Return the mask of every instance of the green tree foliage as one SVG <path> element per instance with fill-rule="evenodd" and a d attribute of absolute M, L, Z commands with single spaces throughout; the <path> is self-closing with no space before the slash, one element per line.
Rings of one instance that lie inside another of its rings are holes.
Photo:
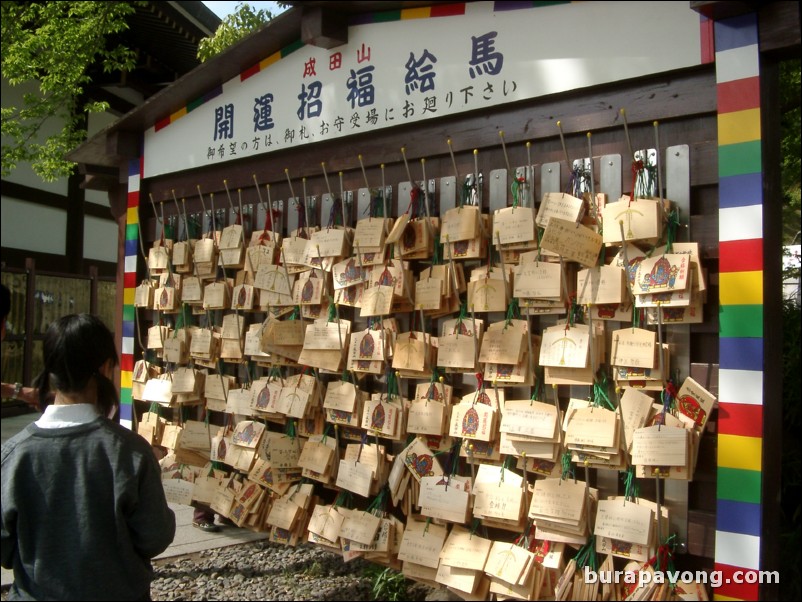
<path fill-rule="evenodd" d="M 270 11 L 263 9 L 256 10 L 246 2 L 239 2 L 234 12 L 224 18 L 212 37 L 200 39 L 197 56 L 202 63 L 223 51 L 241 39 L 258 29 L 274 17 Z"/>
<path fill-rule="evenodd" d="M 783 196 L 783 236 L 785 244 L 789 244 L 800 230 L 800 209 L 802 205 L 800 198 L 800 172 L 802 174 L 800 156 L 800 133 L 802 129 L 802 104 L 800 100 L 800 59 L 781 62 L 780 68 L 781 140 L 781 154 L 782 160 L 781 173 Z"/>
<path fill-rule="evenodd" d="M 108 103 L 87 101 L 84 93 L 91 80 L 92 68 L 100 68 L 105 72 L 124 71 L 135 67 L 136 55 L 132 49 L 109 43 L 110 37 L 127 29 L 126 19 L 140 2 L 72 1 L 17 2 L 5 1 L 0 4 L 2 14 L 2 75 L 11 86 L 34 83 L 38 84 L 38 91 L 24 94 L 21 106 L 2 106 L 2 175 L 6 176 L 21 162 L 28 161 L 43 180 L 52 181 L 72 173 L 75 164 L 65 159 L 65 155 L 86 139 L 86 121 L 89 113 L 106 111 Z M 44 127 L 53 127 L 56 132 L 44 138 L 41 133 Z"/>

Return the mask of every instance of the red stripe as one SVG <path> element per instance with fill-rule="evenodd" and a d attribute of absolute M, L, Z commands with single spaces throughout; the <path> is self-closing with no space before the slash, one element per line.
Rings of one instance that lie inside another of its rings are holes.
<path fill-rule="evenodd" d="M 135 191 L 127 193 L 127 207 L 130 208 L 138 207 L 139 201 L 139 191 Z"/>
<path fill-rule="evenodd" d="M 719 434 L 734 435 L 759 438 L 763 437 L 763 407 L 759 405 L 739 404 L 720 402 L 718 413 L 718 426 Z"/>
<path fill-rule="evenodd" d="M 713 63 L 715 59 L 714 36 L 714 21 L 704 16 L 700 15 L 700 29 L 701 51 L 701 63 L 706 64 Z"/>
<path fill-rule="evenodd" d="M 157 122 L 154 125 L 155 131 L 157 132 L 159 131 L 170 124 L 170 118 L 169 116 Z"/>
<path fill-rule="evenodd" d="M 260 72 L 260 64 L 256 62 L 256 64 L 242 72 L 240 75 L 241 82 L 256 74 Z"/>
<path fill-rule="evenodd" d="M 126 272 L 124 275 L 124 288 L 129 289 L 136 288 L 137 284 L 137 276 L 136 272 L 129 272 L 131 273 Z"/>
<path fill-rule="evenodd" d="M 465 3 L 456 3 L 454 4 L 436 6 L 432 6 L 430 12 L 430 17 L 440 17 L 462 15 L 465 13 Z"/>
<path fill-rule="evenodd" d="M 122 354 L 120 360 L 120 367 L 122 371 L 133 371 L 135 363 L 133 354 Z"/>
<path fill-rule="evenodd" d="M 756 76 L 717 84 L 718 113 L 721 114 L 750 109 L 760 108 L 760 86 L 759 77 Z"/>
<path fill-rule="evenodd" d="M 757 271 L 763 270 L 763 239 L 748 239 L 743 240 L 719 242 L 719 269 L 720 273 Z"/>
<path fill-rule="evenodd" d="M 744 583 L 736 583 L 736 577 L 734 573 L 737 571 L 745 572 L 747 569 L 719 563 L 715 563 L 715 570 L 721 572 L 722 582 L 721 586 L 715 589 L 715 594 L 742 600 L 759 600 L 759 587 L 757 583 L 750 584 Z M 742 574 L 739 573 L 737 581 L 743 581 Z"/>

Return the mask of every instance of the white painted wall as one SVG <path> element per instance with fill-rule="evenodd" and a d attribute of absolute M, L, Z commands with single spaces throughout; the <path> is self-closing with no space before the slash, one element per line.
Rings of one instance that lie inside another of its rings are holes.
<path fill-rule="evenodd" d="M 39 205 L 2 196 L 0 203 L 0 217 L 2 221 L 0 228 L 0 233 L 2 237 L 2 246 L 11 248 L 62 255 L 66 253 L 66 236 L 67 214 L 65 210 Z"/>
<path fill-rule="evenodd" d="M 117 262 L 117 256 L 118 228 L 116 222 L 105 220 L 91 216 L 85 216 L 84 221 L 84 235 L 83 239 L 84 251 L 84 258 L 112 262 Z"/>
<path fill-rule="evenodd" d="M 2 246 L 17 249 L 62 255 L 66 253 L 66 210 L 42 206 L 8 197 L 4 195 L 2 199 Z M 116 262 L 118 230 L 115 222 L 87 216 L 84 222 L 84 258 L 89 259 Z M 28 163 L 18 165 L 5 180 L 38 189 L 66 196 L 68 190 L 67 177 L 48 184 L 35 174 Z M 3 106 L 21 106 L 24 93 L 36 93 L 37 87 L 33 84 L 12 86 L 3 78 L 2 83 Z M 116 121 L 117 117 L 110 113 L 90 114 L 88 126 L 89 137 Z M 106 207 L 110 205 L 107 191 L 86 190 L 86 201 Z M 40 132 L 42 137 L 58 131 L 58 123 L 51 119 Z"/>
<path fill-rule="evenodd" d="M 54 182 L 45 182 L 37 175 L 33 171 L 28 163 L 20 163 L 11 173 L 8 177 L 4 178 L 8 181 L 63 195 L 67 195 L 67 178 L 62 178 Z M 29 83 L 11 87 L 5 78 L 2 78 L 2 103 L 4 108 L 11 106 L 22 106 L 24 93 L 36 93 L 38 89 L 37 84 Z M 40 140 L 49 135 L 60 131 L 60 123 L 54 119 L 48 119 L 40 130 Z M 7 138 L 2 138 L 4 144 Z"/>

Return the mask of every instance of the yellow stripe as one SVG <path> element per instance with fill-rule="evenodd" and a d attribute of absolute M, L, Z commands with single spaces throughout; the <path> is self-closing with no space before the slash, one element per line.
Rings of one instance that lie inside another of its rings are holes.
<path fill-rule="evenodd" d="M 121 388 L 132 388 L 132 371 L 121 371 Z"/>
<path fill-rule="evenodd" d="M 738 601 L 743 599 L 731 597 L 715 594 L 713 596 L 713 600 L 716 601 L 720 600 L 723 601 Z"/>
<path fill-rule="evenodd" d="M 186 107 L 184 107 L 175 112 L 170 115 L 170 119 L 171 123 L 174 122 L 187 114 L 187 110 Z"/>
<path fill-rule="evenodd" d="M 720 290 L 719 296 L 721 305 L 758 305 L 763 303 L 763 271 L 751 271 L 749 272 L 742 272 L 720 273 L 719 278 L 719 284 Z"/>
<path fill-rule="evenodd" d="M 431 7 L 421 7 L 423 8 L 403 9 L 401 10 L 400 19 L 402 20 L 415 19 L 429 18 L 431 13 Z"/>
<path fill-rule="evenodd" d="M 735 112 L 720 114 L 718 116 L 718 139 L 719 145 L 726 145 L 761 140 L 760 108 L 754 108 Z"/>
<path fill-rule="evenodd" d="M 750 437 L 735 435 L 718 434 L 718 467 L 742 469 L 746 470 L 761 471 L 762 465 L 762 439 L 757 437 Z"/>
<path fill-rule="evenodd" d="M 127 215 L 126 220 L 127 225 L 138 224 L 138 207 L 129 207 L 127 210 Z"/>
<path fill-rule="evenodd" d="M 124 291 L 124 305 L 133 305 L 135 300 L 135 296 L 136 288 L 125 288 Z"/>
<path fill-rule="evenodd" d="M 281 59 L 281 52 L 277 52 L 260 61 L 260 70 L 265 68 Z"/>

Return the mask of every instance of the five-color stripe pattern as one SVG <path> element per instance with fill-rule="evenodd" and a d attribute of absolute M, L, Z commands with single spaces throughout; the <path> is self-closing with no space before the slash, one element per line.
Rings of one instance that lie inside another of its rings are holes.
<path fill-rule="evenodd" d="M 759 60 L 757 16 L 751 14 L 715 22 L 714 35 L 718 106 L 720 325 L 719 417 L 715 569 L 722 571 L 723 583 L 715 592 L 715 600 L 758 600 L 758 584 L 734 583 L 735 571 L 760 570 L 763 389 L 763 214 Z"/>

